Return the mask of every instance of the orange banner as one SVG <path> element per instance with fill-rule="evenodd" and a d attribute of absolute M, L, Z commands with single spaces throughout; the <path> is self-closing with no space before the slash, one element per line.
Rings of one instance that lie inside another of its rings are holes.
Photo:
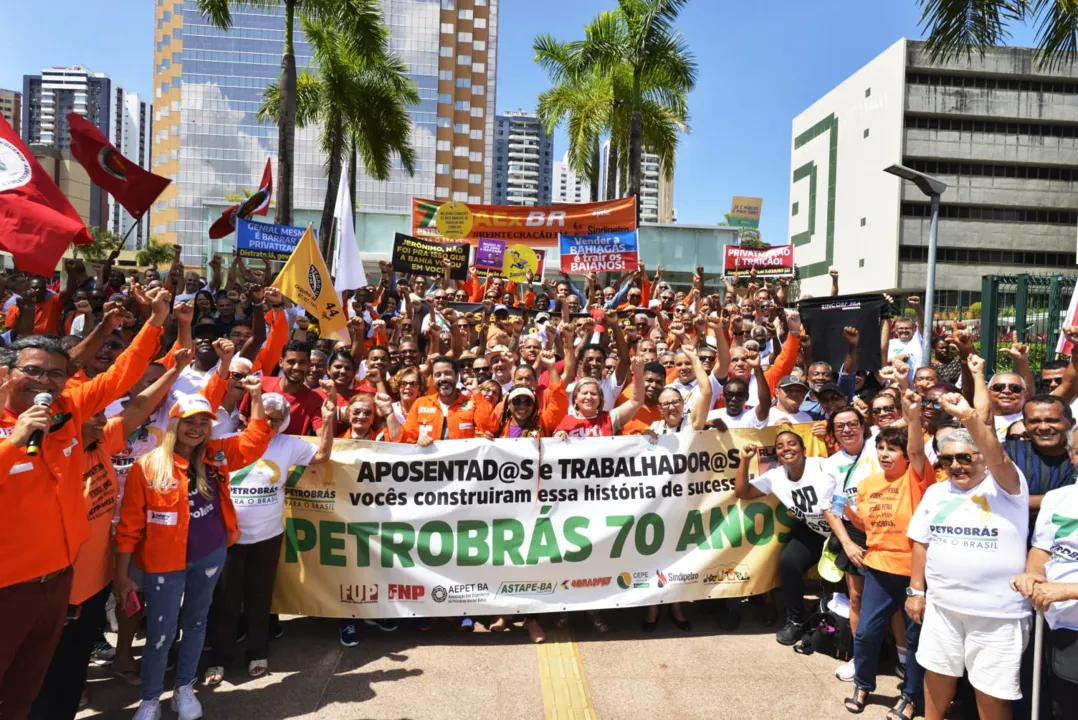
<path fill-rule="evenodd" d="M 443 227 L 468 228 L 470 224 L 459 217 L 466 209 L 471 215 L 470 229 L 459 238 L 445 238 L 439 229 L 438 218 L 439 208 L 452 203 L 424 199 L 413 198 L 412 211 L 412 234 L 416 237 L 447 242 L 467 241 L 475 245 L 479 238 L 501 239 L 510 244 L 521 243 L 534 247 L 557 247 L 559 234 L 580 235 L 631 230 L 636 229 L 635 198 L 630 197 L 594 203 L 567 204 L 537 207 L 488 205 L 453 203 L 453 224 L 443 223 Z"/>

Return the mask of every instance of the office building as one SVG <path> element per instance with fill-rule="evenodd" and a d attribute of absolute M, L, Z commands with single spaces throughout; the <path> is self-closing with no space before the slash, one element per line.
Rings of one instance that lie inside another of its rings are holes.
<path fill-rule="evenodd" d="M 284 36 L 283 8 L 232 8 L 233 27 L 227 32 L 212 27 L 201 15 L 194 0 L 158 1 L 155 14 L 154 120 L 153 171 L 174 180 L 155 206 L 153 233 L 161 242 L 181 244 L 185 264 L 205 264 L 213 251 L 230 251 L 235 238 L 209 241 L 205 230 L 229 203 L 225 197 L 258 185 L 267 157 L 271 158 L 277 180 L 278 129 L 274 124 L 259 124 L 254 118 L 267 84 L 278 79 Z M 391 34 L 391 50 L 404 61 L 419 90 L 421 103 L 409 110 L 413 125 L 412 142 L 417 154 L 415 176 L 410 176 L 397 164 L 387 182 L 372 181 L 360 168 L 356 201 L 365 212 L 409 212 L 413 196 L 481 203 L 491 194 L 493 117 L 496 79 L 498 0 L 382 0 L 383 13 Z M 318 221 L 326 191 L 325 158 L 318 143 L 319 126 L 296 130 L 294 157 L 294 224 Z M 310 49 L 297 26 L 295 43 L 297 67 L 313 70 Z"/>
<path fill-rule="evenodd" d="M 1078 68 L 1065 65 L 1052 71 L 1036 69 L 1033 49 L 996 47 L 984 54 L 937 64 L 928 58 L 923 43 L 902 38 L 794 119 L 792 137 L 790 232 L 803 293 L 823 295 L 830 286 L 829 268 L 839 269 L 844 293 L 877 290 L 923 290 L 926 282 L 930 218 L 930 200 L 911 183 L 882 172 L 896 162 L 941 179 L 948 187 L 941 197 L 936 277 L 937 307 L 954 306 L 978 299 L 983 275 L 1034 272 L 1075 274 L 1078 173 L 1078 130 L 1073 109 L 1078 95 Z"/>
<path fill-rule="evenodd" d="M 674 221 L 673 195 L 673 182 L 662 175 L 659 155 L 644 150 L 641 157 L 641 179 L 639 205 L 640 223 L 670 223 Z M 614 192 L 609 192 L 608 176 L 610 171 L 610 141 L 603 143 L 600 154 L 600 198 L 611 199 L 627 196 L 629 192 L 629 184 L 623 168 L 628 158 L 628 152 L 620 154 L 617 166 L 623 170 L 615 176 L 613 184 Z"/>
<path fill-rule="evenodd" d="M 518 110 L 504 113 L 495 117 L 494 172 L 493 200 L 495 204 L 533 206 L 550 205 L 552 196 L 553 138 L 547 135 L 545 129 L 537 119 L 534 113 Z"/>
<path fill-rule="evenodd" d="M 22 117 L 22 93 L 4 89 L 0 89 L 0 114 L 12 127 L 16 134 L 21 137 Z"/>
<path fill-rule="evenodd" d="M 66 116 L 73 112 L 83 116 L 93 123 L 120 152 L 130 160 L 148 169 L 150 165 L 150 141 L 152 134 L 152 121 L 149 105 L 134 92 L 129 92 L 104 73 L 94 72 L 82 66 L 47 68 L 38 75 L 24 75 L 22 119 L 24 140 L 30 145 L 52 148 L 63 154 L 70 151 L 71 138 Z M 112 197 L 95 185 L 89 188 L 88 225 L 124 235 L 136 222 Z M 150 223 L 145 215 L 128 238 L 128 247 L 140 248 L 148 240 Z"/>
<path fill-rule="evenodd" d="M 562 160 L 553 162 L 553 176 L 552 199 L 553 204 L 590 202 L 590 196 L 591 188 L 588 179 L 580 176 L 569 165 L 568 153 L 564 153 Z"/>

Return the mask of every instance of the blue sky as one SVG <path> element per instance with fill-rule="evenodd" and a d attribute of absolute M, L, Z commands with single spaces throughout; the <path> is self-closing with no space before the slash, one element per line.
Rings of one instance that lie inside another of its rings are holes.
<path fill-rule="evenodd" d="M 678 24 L 699 62 L 699 81 L 690 99 L 692 133 L 684 138 L 678 154 L 674 193 L 681 224 L 714 224 L 721 221 L 733 194 L 764 197 L 761 233 L 771 243 L 786 242 L 791 122 L 794 116 L 900 37 L 919 37 L 919 8 L 915 0 L 818 0 L 809 4 L 795 0 L 770 0 L 758 3 L 735 3 L 722 0 L 692 0 Z M 55 0 L 48 5 L 48 28 L 42 29 L 41 6 L 25 2 L 6 2 L 0 17 L 9 31 L 0 47 L 0 87 L 21 90 L 22 76 L 52 65 L 84 64 L 147 96 L 152 96 L 153 0 L 112 0 L 108 11 L 84 0 Z M 535 34 L 546 32 L 565 40 L 582 37 L 582 26 L 600 11 L 614 6 L 614 0 L 500 0 L 498 110 L 534 109 L 536 95 L 548 85 L 544 73 L 533 63 L 531 45 Z M 1027 28 L 1015 28 L 1013 44 L 1029 45 L 1033 37 Z M 560 156 L 567 146 L 563 135 L 556 136 L 555 152 Z"/>

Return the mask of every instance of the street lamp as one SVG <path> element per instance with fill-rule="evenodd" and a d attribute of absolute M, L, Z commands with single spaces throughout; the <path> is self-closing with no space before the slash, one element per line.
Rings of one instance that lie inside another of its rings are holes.
<path fill-rule="evenodd" d="M 931 200 L 931 217 L 924 313 L 928 327 L 920 329 L 923 334 L 922 367 L 931 366 L 932 335 L 931 331 L 934 321 L 934 302 L 939 210 L 940 195 L 948 188 L 946 184 L 935 178 L 899 164 L 895 164 L 883 170 L 886 172 L 914 183 Z"/>

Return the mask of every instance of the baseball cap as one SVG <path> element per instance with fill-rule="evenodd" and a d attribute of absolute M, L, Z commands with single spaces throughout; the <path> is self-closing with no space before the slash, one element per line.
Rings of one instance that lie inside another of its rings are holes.
<path fill-rule="evenodd" d="M 536 315 L 535 320 L 535 324 L 545 323 L 550 321 L 550 317 L 549 313 L 545 312 L 541 312 Z"/>
<path fill-rule="evenodd" d="M 509 312 L 508 307 L 504 304 L 496 304 L 493 309 L 494 314 L 500 311 Z"/>
<path fill-rule="evenodd" d="M 816 393 L 817 397 L 827 392 L 833 392 L 842 396 L 845 397 L 846 395 L 845 391 L 838 385 L 834 383 L 826 383 Z"/>
<path fill-rule="evenodd" d="M 808 385 L 805 381 L 798 377 L 793 375 L 785 375 L 779 382 L 777 386 L 779 388 L 784 388 L 794 386 L 799 386 L 808 389 Z"/>
<path fill-rule="evenodd" d="M 199 394 L 181 395 L 170 409 L 169 418 L 188 418 L 196 415 L 203 414 L 215 415 L 212 407 L 207 399 L 203 396 Z"/>
<path fill-rule="evenodd" d="M 208 335 L 215 337 L 220 337 L 221 333 L 220 329 L 216 322 L 208 318 L 203 318 L 192 325 L 192 336 L 196 337 Z"/>

